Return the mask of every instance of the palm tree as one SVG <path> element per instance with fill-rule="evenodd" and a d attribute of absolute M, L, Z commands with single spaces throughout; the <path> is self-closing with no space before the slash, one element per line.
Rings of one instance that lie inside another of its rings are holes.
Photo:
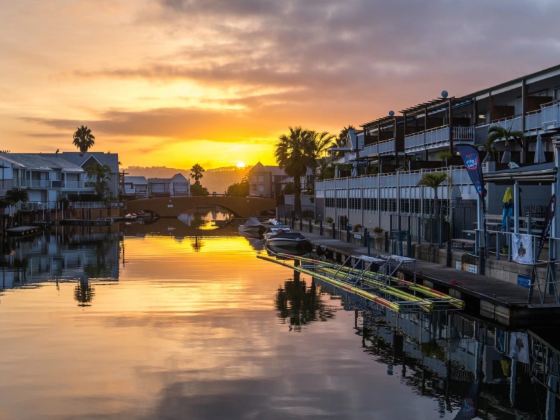
<path fill-rule="evenodd" d="M 305 130 L 300 127 L 289 127 L 289 134 L 280 136 L 275 151 L 275 155 L 278 165 L 283 168 L 287 175 L 293 177 L 294 189 L 294 210 L 297 216 L 301 216 L 301 177 L 306 175 L 307 169 L 313 159 L 311 152 L 315 147 L 311 145 L 315 142 L 311 131 Z"/>
<path fill-rule="evenodd" d="M 74 132 L 73 137 L 73 144 L 79 149 L 81 153 L 85 153 L 94 145 L 95 141 L 95 137 L 92 133 L 91 129 L 86 126 L 82 125 Z"/>
<path fill-rule="evenodd" d="M 96 164 L 87 167 L 86 172 L 89 178 L 94 180 L 94 189 L 96 193 L 101 199 L 105 198 L 108 190 L 108 183 L 111 177 L 111 168 L 107 165 Z"/>
<path fill-rule="evenodd" d="M 495 161 L 497 153 L 494 147 L 494 142 L 501 139 L 505 140 L 505 146 L 508 150 L 514 141 L 518 140 L 522 142 L 524 137 L 523 132 L 519 131 L 513 131 L 497 125 L 495 125 L 489 128 L 486 142 L 484 148 L 487 153 L 485 160 L 490 161 Z"/>
<path fill-rule="evenodd" d="M 312 171 L 311 179 L 310 180 L 311 188 L 313 190 L 317 168 L 320 167 L 322 173 L 326 167 L 330 162 L 327 152 L 330 148 L 336 145 L 336 137 L 328 132 L 321 132 L 309 131 L 310 140 L 307 145 L 308 149 L 306 153 L 308 156 L 309 166 Z"/>
<path fill-rule="evenodd" d="M 203 177 L 203 172 L 205 172 L 205 170 L 202 166 L 197 163 L 191 168 L 190 177 L 195 180 L 195 184 L 200 184 L 200 179 L 204 178 Z"/>
<path fill-rule="evenodd" d="M 434 205 L 432 215 L 432 220 L 439 221 L 440 217 L 440 209 L 438 197 L 438 189 L 443 182 L 447 179 L 447 174 L 442 172 L 433 172 L 424 174 L 418 184 L 420 186 L 424 186 L 432 188 L 434 192 Z M 441 229 L 441 224 L 438 224 L 438 229 Z M 433 241 L 433 229 L 432 230 L 432 243 Z"/>
<path fill-rule="evenodd" d="M 432 188 L 434 192 L 434 198 L 435 202 L 434 211 L 434 215 L 438 216 L 439 211 L 438 198 L 438 189 L 441 184 L 447 179 L 447 174 L 443 172 L 434 172 L 430 173 L 425 173 L 422 177 L 418 184 L 420 186 L 424 186 Z"/>

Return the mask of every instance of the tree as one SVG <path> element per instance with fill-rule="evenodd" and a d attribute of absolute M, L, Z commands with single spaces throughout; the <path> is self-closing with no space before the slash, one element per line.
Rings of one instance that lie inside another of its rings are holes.
<path fill-rule="evenodd" d="M 338 136 L 335 141 L 337 147 L 342 147 L 346 146 L 348 133 L 351 130 L 355 130 L 355 128 L 351 125 L 347 125 L 349 126 L 346 126 L 340 131 Z"/>
<path fill-rule="evenodd" d="M 438 190 L 439 186 L 447 179 L 447 174 L 442 172 L 433 172 L 431 173 L 425 173 L 422 177 L 418 184 L 419 185 L 429 187 L 433 189 L 434 193 L 434 198 L 435 202 L 434 209 L 434 215 L 437 216 L 439 215 Z"/>
<path fill-rule="evenodd" d="M 91 129 L 86 126 L 82 125 L 74 132 L 73 137 L 73 144 L 79 149 L 81 153 L 85 153 L 94 145 L 95 141 L 95 137 L 92 133 Z"/>
<path fill-rule="evenodd" d="M 287 175 L 293 177 L 294 187 L 294 210 L 297 216 L 301 215 L 301 177 L 305 176 L 312 159 L 310 152 L 313 148 L 311 145 L 313 141 L 313 135 L 309 130 L 305 130 L 300 127 L 289 127 L 289 134 L 280 136 L 275 151 L 275 155 L 278 165 L 283 168 Z"/>
<path fill-rule="evenodd" d="M 494 147 L 495 141 L 503 139 L 505 143 L 506 150 L 509 150 L 512 142 L 518 141 L 523 142 L 524 137 L 523 132 L 519 131 L 512 131 L 511 129 L 507 129 L 501 126 L 496 125 L 488 128 L 488 134 L 487 139 L 485 143 L 484 148 L 487 153 L 485 160 L 490 161 L 496 161 L 497 156 L 497 152 Z"/>
<path fill-rule="evenodd" d="M 436 229 L 433 228 L 433 224 L 434 220 L 437 224 L 438 236 L 438 242 L 441 243 L 441 232 L 440 213 L 440 209 L 438 197 L 438 189 L 441 184 L 447 179 L 447 174 L 442 172 L 433 172 L 424 174 L 418 184 L 419 185 L 425 186 L 433 189 L 434 193 L 434 205 L 432 215 L 433 215 L 432 222 L 432 234 L 431 238 L 433 243 L 433 233 Z"/>
<path fill-rule="evenodd" d="M 204 187 L 198 182 L 195 182 L 191 187 L 190 191 L 192 196 L 208 196 L 209 194 L 208 190 Z"/>
<path fill-rule="evenodd" d="M 86 168 L 86 172 L 89 178 L 94 180 L 94 189 L 97 196 L 101 199 L 107 198 L 108 190 L 109 192 L 108 183 L 111 177 L 111 168 L 107 165 L 102 165 L 97 163 Z"/>
<path fill-rule="evenodd" d="M 227 188 L 226 195 L 231 196 L 245 197 L 249 195 L 249 183 L 247 178 L 245 176 L 239 183 L 235 183 L 231 185 Z"/>
<path fill-rule="evenodd" d="M 330 160 L 327 156 L 327 150 L 336 145 L 335 136 L 327 132 L 321 132 L 309 131 L 310 140 L 307 145 L 308 149 L 305 154 L 308 156 L 309 166 L 312 171 L 312 174 L 310 182 L 311 188 L 313 191 L 317 168 L 321 167 L 321 174 L 325 168 L 330 162 Z"/>
<path fill-rule="evenodd" d="M 203 172 L 204 174 L 205 170 L 200 164 L 196 163 L 191 169 L 190 176 L 195 182 L 195 184 L 200 184 L 200 179 L 204 178 L 203 177 Z"/>
<path fill-rule="evenodd" d="M 18 188 L 14 188 L 7 191 L 6 190 L 5 200 L 7 203 L 12 205 L 17 203 L 20 202 L 27 202 L 28 200 L 28 194 L 26 190 Z"/>

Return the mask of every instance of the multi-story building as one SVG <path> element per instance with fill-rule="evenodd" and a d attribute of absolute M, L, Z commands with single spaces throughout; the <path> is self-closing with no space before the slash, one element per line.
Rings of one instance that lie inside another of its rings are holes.
<path fill-rule="evenodd" d="M 5 195 L 8 190 L 13 188 L 27 190 L 29 202 L 49 206 L 53 206 L 59 199 L 73 195 L 94 193 L 94 180 L 88 174 L 88 168 L 95 164 L 105 165 L 110 168 L 107 184 L 110 196 L 118 196 L 118 155 L 106 153 L 64 153 L 52 154 L 36 153 L 0 153 L 0 197 Z"/>
<path fill-rule="evenodd" d="M 501 213 L 503 192 L 509 186 L 515 190 L 515 227 L 526 224 L 531 218 L 538 219 L 550 198 L 556 171 L 554 160 L 554 140 L 560 133 L 560 65 L 458 97 L 449 96 L 445 90 L 438 98 L 406 108 L 398 116 L 393 112 L 362 125 L 361 130 L 349 133 L 347 147 L 333 149 L 337 154 L 334 163 L 337 167 L 352 166 L 350 176 L 327 179 L 316 182 L 316 214 L 324 220 L 330 218 L 337 223 L 341 220 L 370 229 L 378 227 L 387 231 L 396 229 L 397 225 L 415 235 L 422 232 L 423 218 L 433 215 L 435 190 L 418 184 L 424 173 L 433 171 L 447 173 L 447 180 L 437 190 L 439 203 L 448 221 L 450 207 L 454 210 L 454 235 L 460 235 L 461 231 L 475 228 L 476 200 L 477 195 L 459 157 L 455 155 L 455 145 L 467 143 L 478 147 L 486 157 L 484 167 L 488 191 L 486 206 L 491 218 Z M 499 126 L 513 133 L 510 139 L 498 138 L 491 146 L 487 143 L 489 128 Z M 337 176 L 343 172 L 336 170 Z"/>
<path fill-rule="evenodd" d="M 277 166 L 266 166 L 259 162 L 248 172 L 249 190 L 249 195 L 257 197 L 277 197 L 281 194 L 283 185 L 287 183 L 291 179 L 282 169 Z"/>

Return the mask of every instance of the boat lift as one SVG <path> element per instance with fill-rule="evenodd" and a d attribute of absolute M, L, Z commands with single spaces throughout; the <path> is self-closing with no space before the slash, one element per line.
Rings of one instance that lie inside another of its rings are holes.
<path fill-rule="evenodd" d="M 346 265 L 352 257 L 347 257 L 342 264 L 287 254 L 279 253 L 272 256 L 258 254 L 258 258 L 292 269 L 297 273 L 307 274 L 313 278 L 345 291 L 352 293 L 395 312 L 412 312 L 416 311 L 431 312 L 437 310 L 465 309 L 463 301 L 436 290 L 412 281 L 403 280 L 393 275 L 404 264 L 414 263 L 413 259 L 409 258 L 401 261 L 367 256 L 354 257 L 354 261 L 350 266 Z M 377 268 L 376 272 L 371 270 Z"/>

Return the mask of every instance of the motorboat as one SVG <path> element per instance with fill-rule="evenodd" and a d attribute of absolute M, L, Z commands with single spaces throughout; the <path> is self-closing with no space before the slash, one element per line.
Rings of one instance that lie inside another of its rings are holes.
<path fill-rule="evenodd" d="M 312 244 L 305 236 L 298 232 L 282 231 L 268 234 L 266 238 L 266 245 L 272 252 L 287 252 L 306 253 L 312 251 Z"/>
<path fill-rule="evenodd" d="M 267 229 L 265 225 L 260 222 L 257 218 L 251 216 L 245 223 L 240 225 L 238 229 L 241 234 L 253 236 L 262 236 Z"/>
<path fill-rule="evenodd" d="M 264 238 L 267 239 L 281 232 L 289 232 L 290 230 L 289 226 L 286 225 L 280 222 L 276 219 L 269 219 L 268 221 L 264 223 L 264 224 L 267 229 L 267 230 L 264 234 Z"/>

